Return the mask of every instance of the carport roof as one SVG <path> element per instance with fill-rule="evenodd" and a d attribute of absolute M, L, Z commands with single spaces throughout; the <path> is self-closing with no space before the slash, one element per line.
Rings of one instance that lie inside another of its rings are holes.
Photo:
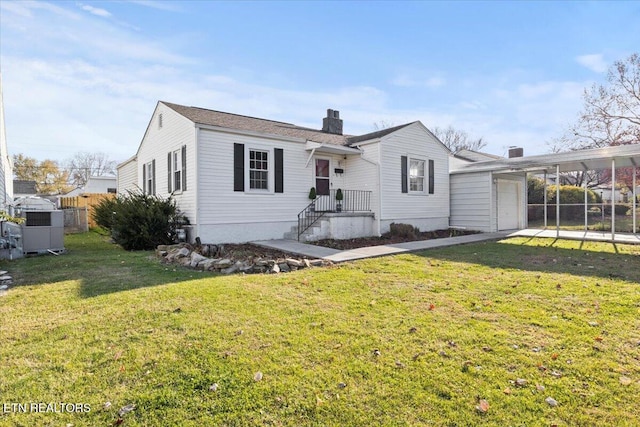
<path fill-rule="evenodd" d="M 558 165 L 561 172 L 589 170 L 598 170 L 611 168 L 614 159 L 616 168 L 627 167 L 640 167 L 640 144 L 630 144 L 628 145 L 607 147 L 541 155 L 512 158 L 508 158 L 477 162 L 461 165 L 456 169 L 451 171 L 452 174 L 490 171 L 495 172 L 532 172 L 555 171 Z"/>

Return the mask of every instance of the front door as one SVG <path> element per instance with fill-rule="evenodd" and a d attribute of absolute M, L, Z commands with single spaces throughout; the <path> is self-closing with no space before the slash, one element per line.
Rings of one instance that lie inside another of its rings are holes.
<path fill-rule="evenodd" d="M 331 210 L 330 201 L 330 159 L 316 158 L 315 161 L 315 184 L 317 196 L 316 206 L 316 210 L 325 211 Z"/>

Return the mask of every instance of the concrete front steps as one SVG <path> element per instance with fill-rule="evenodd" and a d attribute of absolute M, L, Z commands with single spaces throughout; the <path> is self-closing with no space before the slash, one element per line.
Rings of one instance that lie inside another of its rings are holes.
<path fill-rule="evenodd" d="M 363 237 L 368 237 L 374 235 L 374 226 L 375 224 L 373 212 L 327 212 L 315 223 L 301 234 L 300 241 L 305 242 L 316 241 L 324 239 L 347 239 Z M 292 227 L 290 232 L 285 233 L 284 239 L 298 240 L 298 225 Z"/>

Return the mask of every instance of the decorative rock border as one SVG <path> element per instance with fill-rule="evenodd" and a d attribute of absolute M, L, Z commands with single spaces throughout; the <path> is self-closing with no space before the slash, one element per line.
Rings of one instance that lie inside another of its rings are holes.
<path fill-rule="evenodd" d="M 164 263 L 175 264 L 200 270 L 218 272 L 224 274 L 242 273 L 247 274 L 270 273 L 283 273 L 311 267 L 331 265 L 330 261 L 319 259 L 298 258 L 280 253 L 272 257 L 244 253 L 242 257 L 231 251 L 225 250 L 225 245 L 205 245 L 193 246 L 187 243 L 181 243 L 174 245 L 159 245 L 156 250 L 156 254 Z"/>
<path fill-rule="evenodd" d="M 8 275 L 7 271 L 2 270 L 1 272 L 0 270 L 0 296 L 6 295 L 5 294 L 9 287 L 13 285 L 13 280 L 12 276 Z"/>

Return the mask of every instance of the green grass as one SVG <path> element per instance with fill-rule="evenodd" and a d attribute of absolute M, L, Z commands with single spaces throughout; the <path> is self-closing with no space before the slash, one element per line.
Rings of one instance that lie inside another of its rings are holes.
<path fill-rule="evenodd" d="M 134 403 L 137 408 L 123 417 L 125 426 L 273 425 L 277 426 L 462 425 L 562 426 L 635 425 L 640 397 L 640 247 L 534 239 L 514 239 L 362 261 L 280 275 L 219 276 L 161 265 L 147 252 L 124 252 L 94 233 L 67 237 L 68 255 L 38 257 L 0 263 L 19 283 L 0 299 L 0 403 L 65 402 L 90 404 L 89 413 L 19 413 L 0 410 L 0 425 L 34 426 L 41 425 L 107 426 L 116 423 L 118 408 Z M 479 399 L 486 399 L 491 407 L 484 415 L 475 410 Z M 544 402 L 548 395 L 559 402 L 555 408 Z M 263 372 L 262 382 L 252 380 L 257 371 Z M 519 378 L 527 381 L 522 388 L 513 383 Z M 220 386 L 214 393 L 208 389 L 215 382 Z"/>

